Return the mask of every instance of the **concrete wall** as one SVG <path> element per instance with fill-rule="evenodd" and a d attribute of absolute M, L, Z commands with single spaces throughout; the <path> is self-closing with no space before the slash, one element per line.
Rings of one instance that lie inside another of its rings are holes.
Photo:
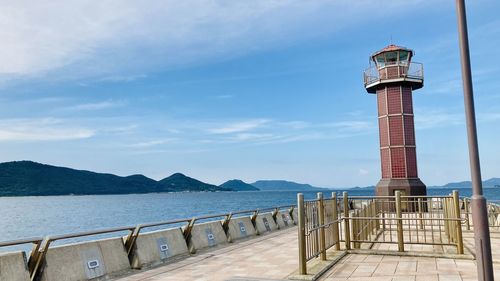
<path fill-rule="evenodd" d="M 262 213 L 257 215 L 256 222 L 256 228 L 259 234 L 265 234 L 263 233 L 274 231 L 278 229 L 278 227 L 274 220 L 271 212 L 267 213 Z"/>
<path fill-rule="evenodd" d="M 213 221 L 194 225 L 191 232 L 191 236 L 188 243 L 188 248 L 190 253 L 194 253 L 199 250 L 204 248 L 213 247 L 227 243 L 227 237 L 223 229 L 220 221 Z"/>
<path fill-rule="evenodd" d="M 189 255 L 188 249 L 181 228 L 174 228 L 165 230 L 143 233 L 138 236 L 136 242 L 132 258 L 132 267 L 137 269 L 157 265 L 161 263 L 178 259 Z"/>
<path fill-rule="evenodd" d="M 30 281 L 29 273 L 27 267 L 26 257 L 24 252 L 11 252 L 5 253 L 0 254 L 0 281 Z"/>
<path fill-rule="evenodd" d="M 248 238 L 256 235 L 256 231 L 251 221 L 250 217 L 241 217 L 237 218 L 232 218 L 229 223 L 228 228 L 227 236 L 229 242 L 233 242 L 237 240 L 242 239 Z"/>
<path fill-rule="evenodd" d="M 279 211 L 276 216 L 276 221 L 280 229 L 288 228 L 289 227 L 294 225 L 293 219 L 291 217 L 287 209 L 283 211 Z"/>
<path fill-rule="evenodd" d="M 65 281 L 96 280 L 103 280 L 110 276 L 125 272 L 130 269 L 130 267 L 126 251 L 121 238 L 112 238 L 110 239 L 105 239 L 53 247 L 49 248 L 45 260 L 46 262 L 41 279 L 43 281 Z"/>

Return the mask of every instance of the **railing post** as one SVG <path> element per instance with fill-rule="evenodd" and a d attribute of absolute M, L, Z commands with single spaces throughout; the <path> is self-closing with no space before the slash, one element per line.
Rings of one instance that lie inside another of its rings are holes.
<path fill-rule="evenodd" d="M 466 222 L 467 230 L 470 230 L 470 222 L 469 209 L 468 202 L 467 198 L 464 198 L 464 212 L 466 216 Z"/>
<path fill-rule="evenodd" d="M 28 268 L 30 275 L 34 270 L 34 268 L 39 258 L 40 254 L 40 248 L 43 241 L 39 241 L 33 244 L 30 256 L 28 260 Z"/>
<path fill-rule="evenodd" d="M 227 214 L 225 219 L 224 220 L 222 224 L 222 227 L 224 231 L 226 234 L 226 236 L 229 230 L 229 224 L 232 218 L 232 213 L 228 213 L 230 214 Z"/>
<path fill-rule="evenodd" d="M 298 244 L 299 250 L 299 274 L 303 275 L 307 274 L 306 259 L 306 249 L 305 216 L 304 202 L 304 198 L 302 193 L 298 193 L 297 196 L 298 219 Z"/>
<path fill-rule="evenodd" d="M 404 252 L 404 245 L 403 224 L 402 218 L 401 199 L 401 195 L 400 191 L 395 191 L 396 201 L 396 209 L 397 227 L 398 247 L 399 252 Z"/>
<path fill-rule="evenodd" d="M 461 220 L 460 209 L 460 205 L 459 192 L 456 190 L 453 191 L 453 196 L 455 211 L 456 218 L 460 220 L 456 222 L 456 234 L 457 252 L 458 254 L 462 254 L 464 253 L 464 249 L 463 242 Z"/>
<path fill-rule="evenodd" d="M 351 231 L 351 236 L 352 240 L 359 240 L 359 236 L 358 229 L 359 220 L 358 219 L 354 219 L 352 220 Z M 352 217 L 355 218 L 359 217 L 359 213 L 358 210 L 353 210 L 353 213 Z M 358 243 L 359 242 L 353 242 L 351 246 L 355 249 L 359 248 Z"/>
<path fill-rule="evenodd" d="M 324 206 L 323 193 L 318 191 L 317 195 L 317 199 L 319 218 L 319 238 L 320 256 L 321 260 L 325 261 L 326 259 L 326 244 L 324 224 L 325 224 L 325 217 Z"/>
<path fill-rule="evenodd" d="M 423 215 L 423 211 L 422 198 L 418 198 L 418 215 L 420 220 L 419 221 L 420 225 L 420 229 L 424 229 L 423 220 L 422 221 Z"/>
<path fill-rule="evenodd" d="M 351 249 L 350 240 L 350 236 L 349 217 L 349 209 L 348 198 L 348 194 L 347 192 L 343 192 L 343 196 L 344 216 L 344 223 L 345 243 L 345 247 L 348 251 L 349 250 Z"/>
<path fill-rule="evenodd" d="M 376 201 L 375 198 L 372 202 L 372 216 L 375 220 L 374 221 L 374 233 L 377 234 L 377 232 L 380 228 L 380 221 L 378 220 L 377 207 Z"/>
<path fill-rule="evenodd" d="M 295 220 L 293 217 L 294 206 L 290 206 L 290 208 L 288 212 L 289 216 L 289 218 L 293 219 L 292 220 L 292 222 L 294 225 L 295 223 L 296 225 Z"/>
<path fill-rule="evenodd" d="M 381 214 L 382 222 L 382 229 L 385 233 L 386 228 L 385 217 L 385 211 L 383 207 L 382 210 Z"/>
<path fill-rule="evenodd" d="M 333 226 L 333 238 L 335 242 L 335 248 L 338 252 L 340 250 L 339 231 L 340 231 L 339 227 L 338 218 L 338 210 L 337 197 L 337 193 L 332 191 L 333 216 L 334 223 Z"/>

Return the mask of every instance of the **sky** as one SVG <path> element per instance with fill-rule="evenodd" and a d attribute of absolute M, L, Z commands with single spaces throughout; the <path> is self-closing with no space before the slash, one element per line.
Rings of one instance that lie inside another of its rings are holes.
<path fill-rule="evenodd" d="M 30 160 L 48 164 L 122 175 L 142 174 L 158 180 L 178 171 L 215 185 L 234 178 L 250 182 L 262 179 L 284 179 L 326 187 L 374 186 L 381 177 L 376 105 L 376 97 L 365 92 L 362 78 L 371 54 L 391 43 L 415 50 L 414 61 L 424 63 L 425 86 L 413 94 L 419 176 L 429 186 L 470 179 L 454 1 L 440 0 L 356 0 L 321 1 L 277 0 L 235 1 L 226 0 L 142 1 L 69 1 L 3 1 L 0 11 L 0 161 Z M 470 43 L 481 161 L 483 178 L 500 177 L 500 81 L 500 58 L 496 52 L 500 43 L 500 2 L 495 0 L 467 1 Z"/>

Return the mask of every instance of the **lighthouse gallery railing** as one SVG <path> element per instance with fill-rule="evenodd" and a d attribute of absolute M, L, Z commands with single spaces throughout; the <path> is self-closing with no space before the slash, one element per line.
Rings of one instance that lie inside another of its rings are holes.
<path fill-rule="evenodd" d="M 423 80 L 424 76 L 423 64 L 416 62 L 412 62 L 409 64 L 398 64 L 386 65 L 383 67 L 372 66 L 364 71 L 364 85 L 366 86 L 384 80 L 404 78 L 412 79 Z"/>

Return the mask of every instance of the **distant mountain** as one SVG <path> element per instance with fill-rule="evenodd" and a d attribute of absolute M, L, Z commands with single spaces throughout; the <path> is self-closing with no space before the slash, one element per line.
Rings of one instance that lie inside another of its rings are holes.
<path fill-rule="evenodd" d="M 175 174 L 159 182 L 141 175 L 134 175 L 122 177 L 111 174 L 98 173 L 42 164 L 30 161 L 16 161 L 12 162 L 0 163 L 0 196 L 26 196 L 49 195 L 63 195 L 120 194 L 162 192 L 193 191 L 227 191 L 228 189 L 218 187 L 214 185 L 204 183 L 181 174 Z"/>
<path fill-rule="evenodd" d="M 443 185 L 442 187 L 449 188 L 464 188 L 471 187 L 472 185 L 471 181 L 462 181 L 460 182 L 454 182 Z M 483 181 L 483 187 L 500 187 L 500 178 L 493 178 Z"/>
<path fill-rule="evenodd" d="M 162 191 L 168 191 L 172 190 L 179 191 L 232 191 L 228 188 L 219 187 L 215 185 L 205 183 L 180 173 L 176 173 L 168 177 L 159 181 L 158 184 Z"/>
<path fill-rule="evenodd" d="M 500 188 L 500 178 L 493 178 L 489 179 L 485 181 L 483 181 L 483 185 L 487 187 L 495 187 L 499 186 Z"/>
<path fill-rule="evenodd" d="M 315 187 L 309 184 L 302 184 L 294 182 L 282 180 L 260 180 L 250 184 L 256 187 L 262 191 L 324 191 L 327 189 L 323 188 Z"/>
<path fill-rule="evenodd" d="M 224 188 L 226 188 L 235 191 L 257 191 L 260 189 L 250 184 L 248 184 L 240 180 L 234 179 L 235 180 L 230 180 L 218 186 Z"/>
<path fill-rule="evenodd" d="M 375 189 L 375 186 L 371 185 L 373 186 L 366 186 L 362 187 L 358 186 L 349 188 L 350 189 L 364 189 L 368 190 Z"/>

